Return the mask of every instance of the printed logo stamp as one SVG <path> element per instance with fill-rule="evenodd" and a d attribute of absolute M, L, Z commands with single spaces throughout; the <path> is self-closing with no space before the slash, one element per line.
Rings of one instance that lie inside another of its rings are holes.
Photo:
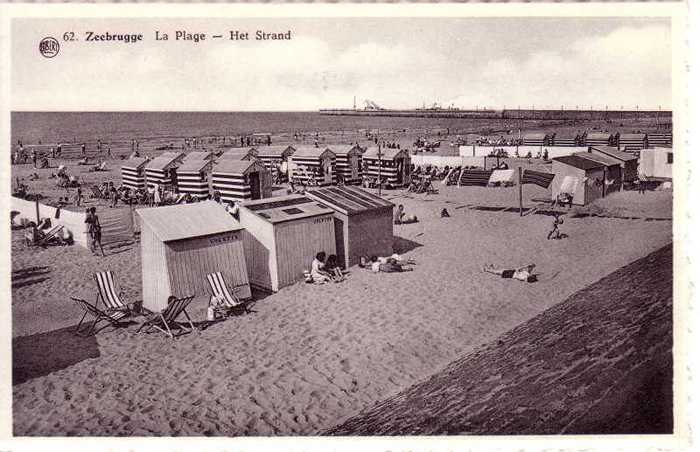
<path fill-rule="evenodd" d="M 60 44 L 55 38 L 51 37 L 45 37 L 40 41 L 39 46 L 39 50 L 42 56 L 48 58 L 52 58 L 56 56 L 59 52 L 60 48 Z"/>

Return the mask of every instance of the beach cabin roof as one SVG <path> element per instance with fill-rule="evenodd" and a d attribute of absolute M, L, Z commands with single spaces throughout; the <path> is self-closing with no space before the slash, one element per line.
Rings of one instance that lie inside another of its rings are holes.
<path fill-rule="evenodd" d="M 606 167 L 620 165 L 620 161 L 611 157 L 598 154 L 594 154 L 586 152 L 580 152 L 572 155 L 600 163 L 606 166 Z"/>
<path fill-rule="evenodd" d="M 528 133 L 523 135 L 523 139 L 525 140 L 538 141 L 542 141 L 548 138 L 549 134 L 545 133 L 541 133 L 537 132 L 539 133 Z"/>
<path fill-rule="evenodd" d="M 223 160 L 218 162 L 214 167 L 213 172 L 219 174 L 224 174 L 245 175 L 255 169 L 259 170 L 266 170 L 265 166 L 256 160 L 235 160 L 232 159 L 228 160 Z"/>
<path fill-rule="evenodd" d="M 224 152 L 219 156 L 217 160 L 243 160 L 251 154 L 251 151 L 254 151 L 254 149 L 240 148 L 230 148 Z"/>
<path fill-rule="evenodd" d="M 122 165 L 122 167 L 130 168 L 138 170 L 139 169 L 143 168 L 149 161 L 149 159 L 141 157 L 135 157 L 137 158 L 132 158 L 125 161 Z"/>
<path fill-rule="evenodd" d="M 282 157 L 293 154 L 296 150 L 294 146 L 288 145 L 272 145 L 268 146 L 261 146 L 254 148 L 257 152 L 258 157 Z"/>
<path fill-rule="evenodd" d="M 578 155 L 572 155 L 568 156 L 555 157 L 551 160 L 557 161 L 576 168 L 581 169 L 586 171 L 587 170 L 605 167 L 605 165 L 596 161 L 590 160 L 588 158 L 584 158 Z"/>
<path fill-rule="evenodd" d="M 200 172 L 204 170 L 207 166 L 211 164 L 211 160 L 185 160 L 177 169 L 178 172 Z"/>
<path fill-rule="evenodd" d="M 590 148 L 597 151 L 615 159 L 626 162 L 631 161 L 638 160 L 638 157 L 633 154 L 626 152 L 619 151 L 616 147 L 606 146 L 594 146 Z"/>
<path fill-rule="evenodd" d="M 639 140 L 643 140 L 647 138 L 647 134 L 643 133 L 622 133 L 620 134 L 619 135 L 619 139 L 622 140 L 628 140 L 632 141 Z"/>
<path fill-rule="evenodd" d="M 396 148 L 385 148 L 381 150 L 381 160 L 393 160 L 400 157 L 407 158 L 409 157 L 408 153 L 404 150 Z M 379 147 L 374 146 L 367 149 L 365 153 L 363 154 L 363 158 L 372 159 L 378 159 Z"/>
<path fill-rule="evenodd" d="M 330 157 L 330 158 L 335 157 L 335 153 L 327 147 L 301 146 L 297 147 L 293 155 L 294 158 L 299 157 L 325 158 Z"/>
<path fill-rule="evenodd" d="M 382 198 L 356 187 L 350 186 L 344 186 L 340 187 L 328 187 L 309 190 L 305 193 L 308 197 L 319 201 L 326 206 L 347 215 L 352 215 L 368 211 L 372 211 L 382 209 L 388 207 L 393 207 L 394 204 Z"/>
<path fill-rule="evenodd" d="M 586 136 L 587 141 L 588 140 L 606 140 L 606 141 L 610 140 L 613 136 L 613 134 L 608 132 L 601 133 L 599 132 L 588 132 Z"/>
<path fill-rule="evenodd" d="M 179 161 L 185 155 L 182 153 L 170 152 L 166 152 L 152 160 L 147 164 L 146 169 L 159 170 L 161 171 L 166 169 L 171 166 L 175 163 Z"/>
<path fill-rule="evenodd" d="M 336 156 L 341 155 L 343 156 L 348 155 L 362 155 L 363 151 L 358 145 L 332 145 L 326 147 L 331 150 Z"/>
<path fill-rule="evenodd" d="M 244 202 L 241 207 L 247 209 L 268 222 L 274 224 L 294 220 L 306 218 L 333 213 L 333 210 L 305 196 L 299 195 L 289 195 L 285 196 L 277 197 L 253 201 Z"/>
<path fill-rule="evenodd" d="M 195 151 L 186 154 L 183 160 L 183 162 L 185 162 L 193 160 L 207 160 L 212 158 L 213 156 L 213 152 L 207 151 Z"/>
<path fill-rule="evenodd" d="M 223 207 L 214 201 L 203 201 L 198 203 L 174 205 L 161 207 L 138 209 L 137 211 L 143 223 L 149 227 L 161 242 L 166 242 L 241 230 L 244 228 L 229 215 Z"/>

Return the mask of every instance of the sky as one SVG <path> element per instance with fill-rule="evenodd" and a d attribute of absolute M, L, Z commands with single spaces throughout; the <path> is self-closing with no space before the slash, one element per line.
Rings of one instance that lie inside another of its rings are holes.
<path fill-rule="evenodd" d="M 96 111 L 127 110 L 307 111 L 322 108 L 351 108 L 355 96 L 360 107 L 367 98 L 386 108 L 414 108 L 435 103 L 463 108 L 567 108 L 654 109 L 671 107 L 671 28 L 669 20 L 638 18 L 404 18 L 231 19 L 184 20 L 108 19 L 15 19 L 12 26 L 11 102 L 13 110 L 53 111 L 72 110 Z M 61 40 L 65 31 L 73 31 L 81 40 L 85 31 L 144 34 L 144 41 L 140 44 L 63 42 L 58 56 L 48 59 L 38 53 L 38 41 L 49 35 Z M 198 43 L 173 41 L 175 30 L 227 35 L 230 30 L 292 32 L 291 41 L 252 41 L 209 40 Z M 169 42 L 155 42 L 155 30 L 170 34 Z"/>

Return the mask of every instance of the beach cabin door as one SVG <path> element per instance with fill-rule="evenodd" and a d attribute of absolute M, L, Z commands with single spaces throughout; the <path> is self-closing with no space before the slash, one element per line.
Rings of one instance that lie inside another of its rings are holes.
<path fill-rule="evenodd" d="M 350 175 L 351 179 L 355 180 L 360 178 L 359 173 L 360 175 L 360 170 L 359 157 L 356 155 L 350 155 L 348 164 L 350 169 L 351 174 Z"/>
<path fill-rule="evenodd" d="M 249 177 L 249 182 L 251 189 L 251 199 L 254 200 L 261 199 L 261 178 L 259 172 L 255 171 L 250 173 L 248 177 Z"/>
<path fill-rule="evenodd" d="M 323 172 L 323 183 L 326 184 L 331 184 L 332 182 L 332 163 L 331 159 L 323 159 L 321 163 L 321 168 Z"/>
<path fill-rule="evenodd" d="M 402 185 L 405 183 L 407 167 L 405 164 L 405 160 L 403 159 L 398 159 L 397 162 L 397 170 L 396 168 L 397 176 L 397 180 L 398 184 Z"/>

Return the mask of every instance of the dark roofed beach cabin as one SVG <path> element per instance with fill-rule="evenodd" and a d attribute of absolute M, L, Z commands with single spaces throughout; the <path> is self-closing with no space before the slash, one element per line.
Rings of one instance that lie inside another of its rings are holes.
<path fill-rule="evenodd" d="M 311 263 L 317 253 L 323 251 L 328 255 L 335 254 L 335 238 L 333 210 L 307 197 L 298 194 L 242 203 L 239 214 L 241 225 L 245 228 L 244 233 L 245 256 L 251 284 L 266 290 L 277 291 L 302 279 L 305 270 L 310 270 Z"/>
<path fill-rule="evenodd" d="M 268 169 L 260 162 L 256 160 L 235 160 L 220 160 L 213 166 L 211 180 L 211 186 L 212 190 L 220 193 L 221 199 L 226 202 L 263 199 L 271 196 L 272 188 L 271 175 Z"/>
<path fill-rule="evenodd" d="M 222 206 L 213 201 L 205 201 L 197 203 L 176 205 L 136 210 L 141 224 L 141 259 L 144 307 L 152 311 L 159 311 L 166 307 L 169 295 L 180 297 L 193 295 L 204 296 L 209 294 L 209 289 L 206 279 L 206 275 L 213 272 L 221 271 L 229 284 L 238 288 L 238 297 L 245 299 L 251 296 L 242 238 L 242 228 L 225 210 Z"/>
<path fill-rule="evenodd" d="M 552 172 L 555 176 L 552 182 L 552 199 L 556 199 L 560 193 L 570 193 L 573 197 L 573 204 L 582 205 L 586 205 L 596 199 L 603 197 L 606 164 L 584 158 L 577 155 L 568 156 L 556 157 L 552 159 Z"/>
<path fill-rule="evenodd" d="M 190 159 L 183 162 L 176 170 L 178 192 L 182 194 L 188 194 L 201 199 L 208 197 L 209 193 L 209 180 L 213 162 L 207 159 L 201 160 Z"/>
<path fill-rule="evenodd" d="M 603 178 L 604 184 L 602 196 L 606 196 L 613 192 L 621 190 L 623 179 L 622 165 L 620 160 L 601 153 L 579 152 L 572 155 L 597 162 L 605 165 Z"/>
<path fill-rule="evenodd" d="M 393 209 L 394 205 L 390 202 L 356 187 L 348 186 L 341 187 L 328 187 L 308 190 L 305 195 L 334 210 L 334 219 L 336 250 L 340 261 L 346 268 L 359 263 L 362 256 L 387 256 L 393 253 Z"/>
<path fill-rule="evenodd" d="M 148 159 L 138 157 L 140 158 L 132 158 L 126 161 L 122 164 L 121 171 L 122 185 L 134 190 L 141 189 L 145 189 L 146 181 L 144 169 L 148 163 Z"/>
<path fill-rule="evenodd" d="M 379 155 L 380 149 L 375 146 L 367 149 L 362 156 L 364 175 L 372 179 L 376 179 L 381 173 L 381 179 L 393 187 L 405 186 L 409 181 L 411 159 L 409 154 L 406 150 L 386 148 L 381 148 L 381 156 Z"/>
<path fill-rule="evenodd" d="M 149 186 L 162 186 L 165 188 L 175 188 L 177 182 L 176 175 L 176 171 L 182 162 L 184 157 L 184 153 L 172 152 L 166 152 L 157 157 L 149 162 L 145 167 L 146 183 Z"/>
<path fill-rule="evenodd" d="M 341 178 L 344 184 L 357 184 L 361 183 L 362 177 L 362 157 L 363 151 L 359 146 L 353 145 L 333 145 L 327 147 L 336 155 L 335 165 L 336 177 L 340 182 Z"/>
<path fill-rule="evenodd" d="M 639 158 L 631 153 L 618 151 L 616 147 L 600 146 L 590 147 L 588 153 L 602 155 L 615 159 L 618 163 L 619 161 L 622 171 L 623 182 L 632 182 L 637 178 Z"/>
<path fill-rule="evenodd" d="M 336 157 L 333 151 L 326 147 L 303 146 L 297 147 L 291 158 L 292 164 L 292 177 L 295 181 L 309 184 L 308 179 L 310 176 L 315 181 L 315 185 L 320 186 L 335 185 L 337 181 L 335 170 Z"/>

